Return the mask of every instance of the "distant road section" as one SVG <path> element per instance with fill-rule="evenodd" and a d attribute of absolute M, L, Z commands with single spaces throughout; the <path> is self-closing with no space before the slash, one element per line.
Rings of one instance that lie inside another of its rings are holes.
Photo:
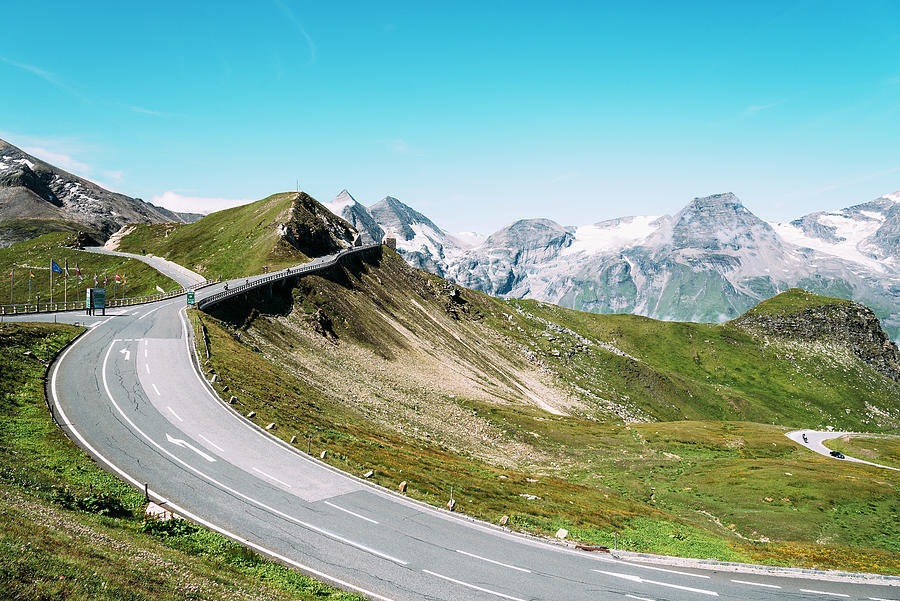
<path fill-rule="evenodd" d="M 175 263 L 153 255 L 142 255 L 111 250 L 100 247 L 85 247 L 84 251 L 100 254 L 119 256 L 138 260 L 143 262 L 152 267 L 164 275 L 172 279 L 184 288 L 188 288 L 205 282 L 206 278 L 195 272 Z"/>
<path fill-rule="evenodd" d="M 900 468 L 893 467 L 875 463 L 845 455 L 844 459 L 833 458 L 830 454 L 831 450 L 824 445 L 825 441 L 841 437 L 841 436 L 855 434 L 851 432 L 838 432 L 807 430 L 798 430 L 786 433 L 787 437 L 817 453 L 830 458 L 840 461 L 846 461 L 860 463 L 891 470 L 900 471 Z M 803 442 L 803 435 L 806 434 L 808 442 Z"/>

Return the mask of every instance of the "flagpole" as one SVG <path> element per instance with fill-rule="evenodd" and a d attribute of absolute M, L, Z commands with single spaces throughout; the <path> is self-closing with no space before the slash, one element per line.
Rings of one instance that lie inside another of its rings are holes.
<path fill-rule="evenodd" d="M 13 290 L 14 284 L 14 271 L 12 268 L 10 274 L 11 278 L 10 299 L 10 305 L 14 304 Z"/>
<path fill-rule="evenodd" d="M 53 299 L 53 271 L 52 264 L 53 266 L 53 261 L 51 258 L 50 269 L 50 302 L 52 305 Z"/>

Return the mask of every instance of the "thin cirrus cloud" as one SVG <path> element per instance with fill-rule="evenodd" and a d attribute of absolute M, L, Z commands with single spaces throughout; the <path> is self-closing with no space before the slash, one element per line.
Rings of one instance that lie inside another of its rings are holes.
<path fill-rule="evenodd" d="M 194 196 L 173 190 L 169 190 L 153 197 L 151 203 L 178 212 L 186 212 L 207 214 L 213 212 L 249 203 L 251 200 Z"/>
<path fill-rule="evenodd" d="M 309 49 L 310 56 L 309 59 L 309 63 L 312 64 L 316 61 L 317 48 L 314 42 L 302 24 L 296 16 L 291 8 L 282 0 L 274 0 L 275 5 L 295 27 L 301 34 L 304 38 Z"/>
<path fill-rule="evenodd" d="M 773 108 L 782 104 L 787 101 L 784 100 L 766 104 L 758 105 L 751 105 L 747 107 L 743 110 L 741 114 L 745 116 L 753 115 L 766 110 Z"/>
<path fill-rule="evenodd" d="M 156 110 L 134 105 L 128 107 L 131 111 L 136 113 L 160 117 L 172 117 L 179 116 L 175 113 L 168 112 Z"/>
<path fill-rule="evenodd" d="M 88 102 L 88 99 L 82 94 L 64 82 L 55 74 L 34 65 L 20 62 L 4 57 L 0 57 L 0 61 L 10 66 L 32 74 L 61 90 L 62 90 L 74 96 L 83 102 Z"/>

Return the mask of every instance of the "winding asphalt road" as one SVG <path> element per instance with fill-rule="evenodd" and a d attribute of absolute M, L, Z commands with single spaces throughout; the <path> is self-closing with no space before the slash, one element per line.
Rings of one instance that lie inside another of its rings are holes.
<path fill-rule="evenodd" d="M 900 471 L 900 468 L 892 467 L 848 456 L 841 459 L 830 456 L 831 450 L 823 444 L 825 441 L 837 438 L 849 434 L 855 434 L 848 432 L 818 431 L 814 430 L 798 430 L 786 433 L 787 437 L 796 442 L 805 446 L 811 450 L 819 454 L 833 459 L 839 461 L 845 461 L 859 463 L 896 471 Z M 807 437 L 807 442 L 802 441 L 804 433 Z"/>
<path fill-rule="evenodd" d="M 218 398 L 202 376 L 192 349 L 192 338 L 182 298 L 111 311 L 105 318 L 58 313 L 57 320 L 83 323 L 89 328 L 52 365 L 48 388 L 56 416 L 66 433 L 105 467 L 139 488 L 147 482 L 151 498 L 172 510 L 278 560 L 341 587 L 379 600 L 568 601 L 619 599 L 683 601 L 712 598 L 748 600 L 807 599 L 900 599 L 898 588 L 858 581 L 829 581 L 807 576 L 741 572 L 645 563 L 635 557 L 585 552 L 528 538 L 412 501 L 336 470 L 291 447 L 245 419 Z M 197 292 L 198 299 L 222 290 L 220 284 Z M 46 322 L 47 315 L 20 318 Z"/>

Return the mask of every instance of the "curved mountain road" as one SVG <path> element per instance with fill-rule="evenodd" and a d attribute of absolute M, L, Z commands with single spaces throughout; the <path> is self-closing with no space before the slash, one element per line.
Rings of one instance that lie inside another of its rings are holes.
<path fill-rule="evenodd" d="M 845 461 L 859 463 L 896 471 L 900 471 L 900 468 L 880 464 L 848 456 L 841 459 L 830 456 L 831 450 L 823 444 L 825 441 L 837 438 L 849 434 L 856 434 L 851 432 L 818 431 L 812 430 L 798 430 L 784 434 L 790 439 L 800 444 L 821 455 L 828 457 L 837 461 Z M 802 441 L 804 433 L 807 437 L 807 442 Z"/>
<path fill-rule="evenodd" d="M 718 597 L 745 600 L 836 598 L 863 599 L 900 599 L 898 589 L 864 581 L 826 581 L 801 574 L 751 573 L 641 563 L 625 555 L 592 554 L 522 536 L 418 503 L 331 468 L 299 451 L 248 421 L 216 396 L 203 377 L 193 351 L 183 298 L 118 309 L 101 318 L 58 313 L 57 320 L 85 323 L 89 330 L 68 347 L 52 366 L 47 390 L 62 429 L 100 463 L 138 488 L 148 484 L 151 498 L 176 512 L 312 575 L 373 599 L 392 600 L 557 601 L 607 599 L 693 600 Z M 224 290 L 220 283 L 197 292 L 198 301 Z M 47 321 L 44 316 L 23 316 L 22 320 Z"/>

